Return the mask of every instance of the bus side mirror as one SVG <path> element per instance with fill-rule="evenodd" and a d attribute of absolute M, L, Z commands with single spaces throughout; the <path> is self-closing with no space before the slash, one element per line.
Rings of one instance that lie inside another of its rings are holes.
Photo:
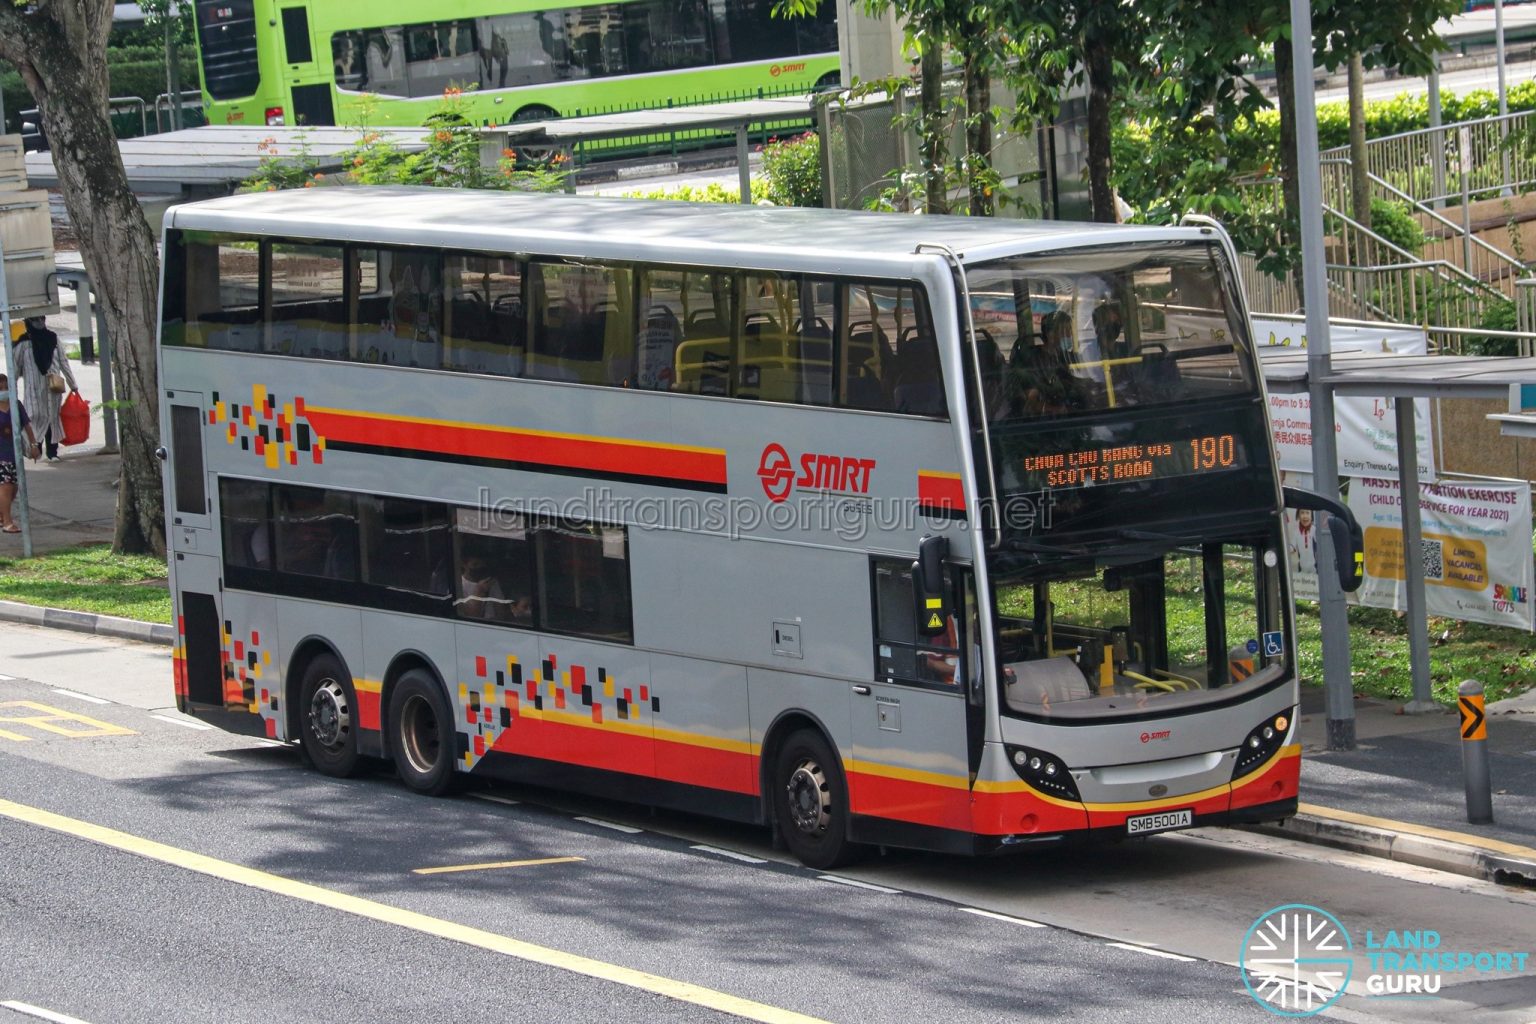
<path fill-rule="evenodd" d="M 944 579 L 944 562 L 948 555 L 948 542 L 946 537 L 929 535 L 920 541 L 918 561 L 913 565 L 913 579 L 918 635 L 929 637 L 940 635 L 946 631 L 950 614 L 949 597 Z"/>
<path fill-rule="evenodd" d="M 1363 532 L 1354 516 L 1345 505 L 1316 493 L 1292 487 L 1284 487 L 1283 494 L 1285 506 L 1292 509 L 1328 513 L 1328 527 L 1335 554 L 1335 565 L 1341 590 L 1346 593 L 1352 593 L 1359 589 L 1364 580 L 1364 559 Z"/>

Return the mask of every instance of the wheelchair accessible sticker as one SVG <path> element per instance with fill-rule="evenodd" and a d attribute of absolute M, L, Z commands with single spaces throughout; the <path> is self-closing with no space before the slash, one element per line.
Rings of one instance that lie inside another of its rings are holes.
<path fill-rule="evenodd" d="M 1283 654 L 1283 635 L 1281 631 L 1271 631 L 1263 633 L 1263 648 L 1265 657 L 1277 657 Z"/>

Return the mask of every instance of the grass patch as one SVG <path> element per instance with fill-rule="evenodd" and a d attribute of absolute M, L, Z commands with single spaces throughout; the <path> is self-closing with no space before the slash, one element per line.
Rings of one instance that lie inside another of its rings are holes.
<path fill-rule="evenodd" d="M 168 624 L 172 622 L 172 602 L 166 586 L 167 570 L 164 562 L 151 556 L 114 555 L 107 544 L 68 548 L 29 559 L 0 558 L 0 599 Z"/>
<path fill-rule="evenodd" d="M 1483 683 L 1488 703 L 1520 694 L 1536 683 L 1536 636 L 1517 629 L 1432 617 L 1428 619 L 1433 699 L 1453 706 L 1459 682 L 1473 677 Z M 1355 607 L 1349 609 L 1353 690 L 1358 694 L 1383 700 L 1408 700 L 1413 696 L 1407 618 L 1387 609 Z M 1303 684 L 1321 685 L 1323 672 L 1319 612 L 1315 603 L 1299 602 L 1296 615 L 1300 669 Z"/>

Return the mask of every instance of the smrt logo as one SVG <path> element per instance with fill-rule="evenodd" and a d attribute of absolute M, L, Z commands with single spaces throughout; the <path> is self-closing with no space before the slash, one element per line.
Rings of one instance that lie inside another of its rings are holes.
<path fill-rule="evenodd" d="M 1145 744 L 1155 740 L 1168 740 L 1171 735 L 1171 730 L 1162 730 L 1154 732 L 1142 732 L 1140 736 L 1141 743 Z"/>
<path fill-rule="evenodd" d="M 796 72 L 805 70 L 806 62 L 800 62 L 780 65 L 775 63 L 770 69 L 770 76 L 776 78 L 783 74 Z"/>
<path fill-rule="evenodd" d="M 757 472 L 766 495 L 771 502 L 780 503 L 787 499 L 794 487 L 838 493 L 868 494 L 876 463 L 875 459 L 807 452 L 798 457 L 799 472 L 794 471 L 795 462 L 781 445 L 771 442 L 762 452 Z"/>

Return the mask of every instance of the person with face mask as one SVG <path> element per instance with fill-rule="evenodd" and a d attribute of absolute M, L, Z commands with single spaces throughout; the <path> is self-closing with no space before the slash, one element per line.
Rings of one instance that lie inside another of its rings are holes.
<path fill-rule="evenodd" d="M 12 396 L 8 377 L 0 372 L 0 533 L 20 533 L 20 528 L 12 518 L 12 507 L 18 486 L 17 466 L 15 462 L 14 431 L 18 424 L 26 437 L 25 454 L 36 461 L 41 452 L 26 410 L 18 398 Z"/>
<path fill-rule="evenodd" d="M 1081 405 L 1080 383 L 1069 367 L 1075 360 L 1071 320 L 1066 312 L 1050 312 L 1041 317 L 1039 332 L 1040 343 L 1026 348 L 1022 341 L 1015 345 L 1016 367 L 1021 378 L 1023 396 L 1022 411 L 1029 416 L 1061 414 Z"/>

